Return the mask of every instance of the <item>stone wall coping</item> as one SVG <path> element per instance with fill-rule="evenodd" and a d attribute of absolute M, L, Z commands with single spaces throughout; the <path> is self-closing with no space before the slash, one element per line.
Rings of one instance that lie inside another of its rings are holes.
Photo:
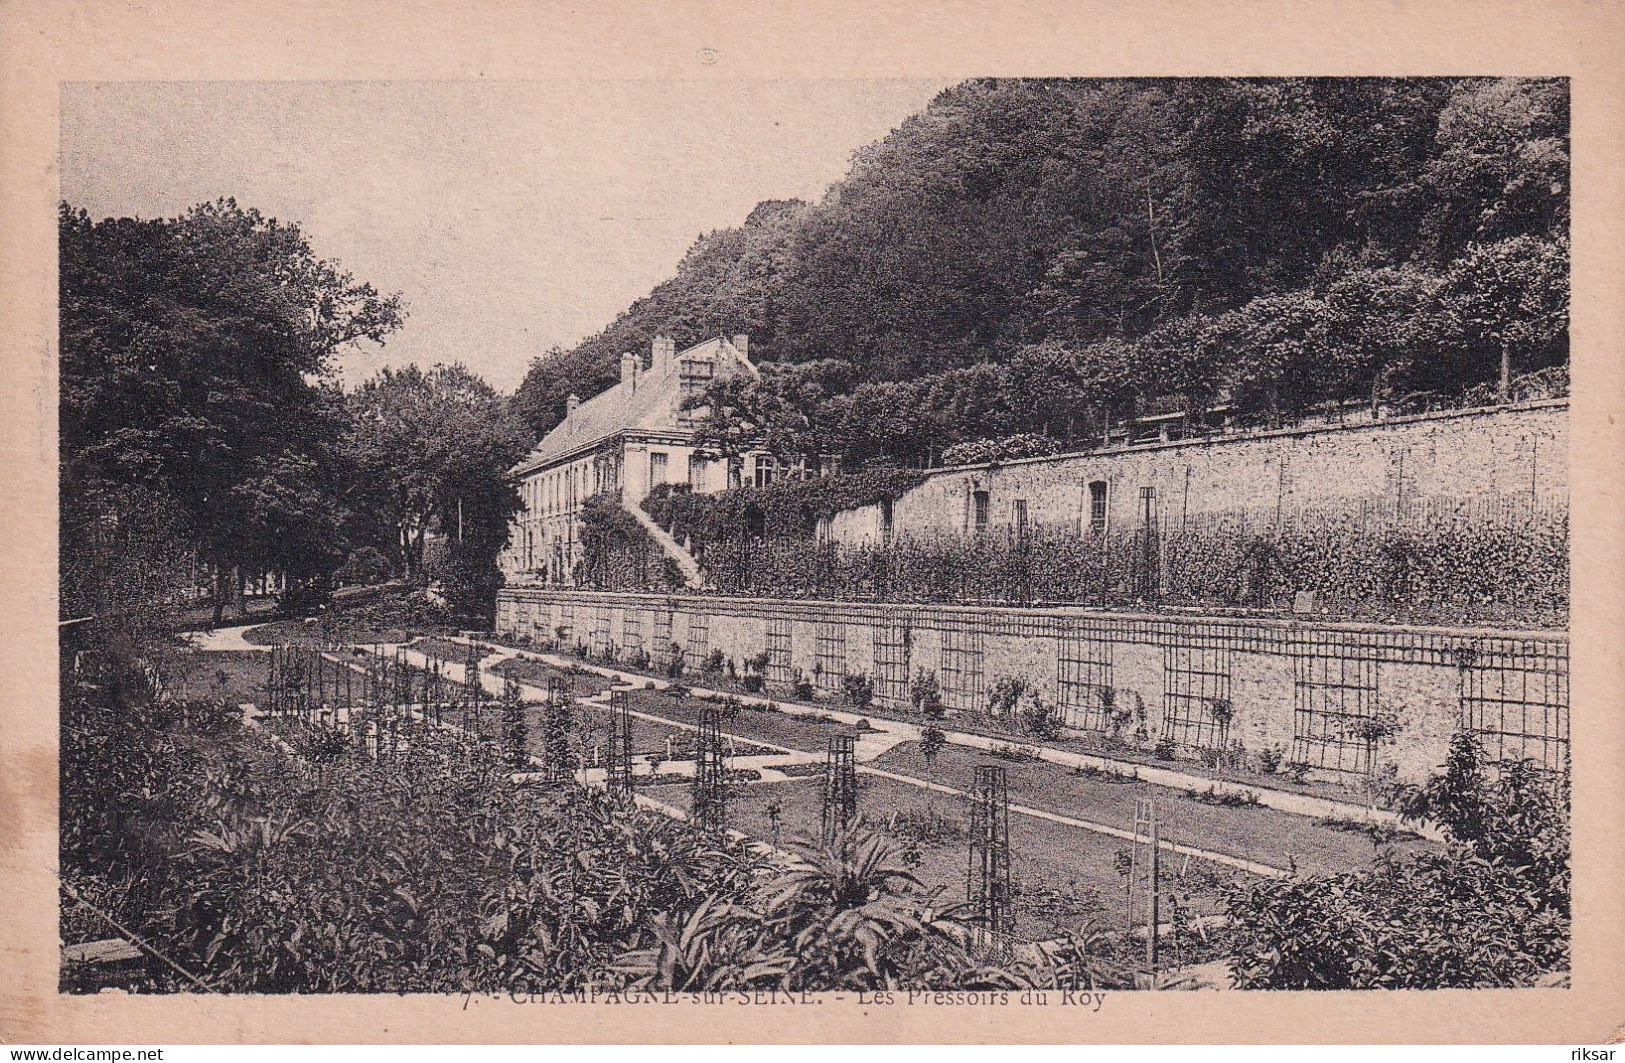
<path fill-rule="evenodd" d="M 815 599 L 782 599 L 695 595 L 675 595 L 559 588 L 506 587 L 497 592 L 501 597 L 553 596 L 586 604 L 634 603 L 670 608 L 721 607 L 721 611 L 762 610 L 817 613 L 822 616 L 878 617 L 883 619 L 902 613 L 924 614 L 935 613 L 954 617 L 975 618 L 1081 620 L 1147 624 L 1184 624 L 1199 627 L 1242 624 L 1284 633 L 1309 632 L 1358 636 L 1407 636 L 1452 639 L 1495 639 L 1568 643 L 1569 631 L 1554 629 L 1514 629 L 1408 625 L 1279 617 L 1110 611 L 1080 607 L 1038 607 L 962 605 L 927 603 L 851 602 Z"/>
<path fill-rule="evenodd" d="M 1266 439 L 1277 439 L 1383 429 L 1405 425 L 1551 409 L 1566 409 L 1570 399 L 1564 397 L 1501 405 L 1436 411 L 1350 424 L 1305 425 L 1225 435 L 1210 435 L 1197 438 L 1122 445 L 1086 450 L 1067 451 L 1052 455 L 937 467 L 927 470 L 927 482 L 941 475 L 1031 466 L 1094 457 L 1105 457 L 1249 442 Z"/>

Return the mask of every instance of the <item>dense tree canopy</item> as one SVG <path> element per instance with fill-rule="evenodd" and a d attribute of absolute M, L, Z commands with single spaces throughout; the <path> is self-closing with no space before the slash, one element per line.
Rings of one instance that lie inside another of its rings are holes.
<path fill-rule="evenodd" d="M 331 570 L 339 544 L 341 463 L 332 451 L 344 420 L 342 401 L 328 374 L 336 351 L 358 341 L 380 342 L 401 323 L 400 298 L 385 297 L 314 254 L 299 229 L 223 200 L 196 207 L 177 219 L 95 221 L 63 204 L 60 213 L 61 462 L 64 533 L 93 520 L 118 519 L 119 513 L 85 511 L 110 496 L 108 487 L 128 486 L 169 501 L 184 518 L 201 557 L 220 574 L 277 571 L 300 577 Z"/>
<path fill-rule="evenodd" d="M 422 572 L 427 535 L 437 528 L 445 533 L 450 544 L 446 562 L 461 571 L 452 582 L 470 589 L 495 584 L 494 559 L 506 541 L 508 520 L 519 507 L 517 491 L 505 473 L 528 450 L 529 441 L 523 426 L 509 411 L 507 402 L 486 383 L 459 364 L 424 371 L 415 366 L 383 370 L 348 396 L 348 427 L 343 445 L 356 469 L 349 496 L 368 517 L 371 528 L 391 535 L 382 546 L 389 550 L 409 577 Z"/>
<path fill-rule="evenodd" d="M 353 342 L 382 342 L 402 321 L 400 297 L 384 296 L 315 255 L 299 229 L 222 199 L 170 220 L 92 219 L 64 205 L 61 210 L 61 440 L 64 594 L 85 612 L 115 597 L 123 604 L 154 593 L 153 573 L 177 574 L 176 555 L 192 551 L 217 576 L 217 613 L 236 581 L 258 573 L 282 573 L 294 580 L 323 580 L 357 548 L 381 550 L 407 578 L 423 578 L 426 539 L 437 531 L 448 541 L 435 575 L 465 612 L 479 613 L 499 580 L 494 567 L 519 497 L 505 473 L 528 447 L 527 433 L 503 397 L 460 365 L 387 370 L 346 396 L 332 374 L 334 355 Z M 120 558 L 140 558 L 144 571 L 126 579 L 116 571 Z"/>
<path fill-rule="evenodd" d="M 577 348 L 536 360 L 516 400 L 533 433 L 557 424 L 568 392 L 589 395 L 615 381 L 618 357 L 664 331 L 683 345 L 714 335 L 749 332 L 757 361 L 772 363 L 755 395 L 738 388 L 713 409 L 794 414 L 770 425 L 776 451 L 841 452 L 850 461 L 929 462 L 954 443 L 1028 431 L 1075 442 L 1145 408 L 1203 408 L 1221 396 L 1258 419 L 1288 418 L 1326 400 L 1394 400 L 1417 392 L 1456 394 L 1481 384 L 1506 392 L 1505 377 L 1567 362 L 1568 88 L 1561 79 L 975 80 L 950 89 L 884 139 L 855 153 L 849 174 L 817 204 L 763 203 L 739 228 L 703 235 L 669 280 Z"/>

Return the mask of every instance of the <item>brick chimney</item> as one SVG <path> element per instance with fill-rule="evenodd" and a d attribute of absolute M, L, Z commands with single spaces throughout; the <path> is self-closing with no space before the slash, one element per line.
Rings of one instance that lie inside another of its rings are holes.
<path fill-rule="evenodd" d="M 675 358 L 675 341 L 670 337 L 658 334 L 652 341 L 652 348 L 650 372 L 657 374 L 666 373 L 672 371 Z"/>
<path fill-rule="evenodd" d="M 578 395 L 572 393 L 567 397 L 566 412 L 566 424 L 573 425 L 574 418 L 581 401 Z"/>
<path fill-rule="evenodd" d="M 620 380 L 624 391 L 629 393 L 635 391 L 637 373 L 639 366 L 640 359 L 632 353 L 624 353 L 621 357 L 621 371 Z"/>
<path fill-rule="evenodd" d="M 735 334 L 731 340 L 732 344 L 743 358 L 749 359 L 749 338 L 748 334 Z"/>

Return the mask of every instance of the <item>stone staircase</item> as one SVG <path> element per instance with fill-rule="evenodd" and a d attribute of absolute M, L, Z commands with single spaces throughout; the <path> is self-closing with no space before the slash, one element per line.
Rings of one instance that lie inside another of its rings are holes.
<path fill-rule="evenodd" d="M 706 584 L 700 565 L 690 552 L 679 543 L 663 528 L 636 502 L 623 497 L 620 504 L 650 535 L 660 546 L 665 555 L 677 566 L 688 588 L 696 591 L 704 589 Z"/>

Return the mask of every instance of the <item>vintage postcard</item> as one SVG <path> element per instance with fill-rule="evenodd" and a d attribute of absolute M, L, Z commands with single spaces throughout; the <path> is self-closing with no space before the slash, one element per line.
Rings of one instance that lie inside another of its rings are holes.
<path fill-rule="evenodd" d="M 1620 656 L 1621 10 L 1615 5 L 804 4 L 445 5 L 293 4 L 16 4 L 3 10 L 8 401 L 2 1041 L 17 1042 L 1143 1041 L 1604 1042 L 1624 1026 Z"/>

